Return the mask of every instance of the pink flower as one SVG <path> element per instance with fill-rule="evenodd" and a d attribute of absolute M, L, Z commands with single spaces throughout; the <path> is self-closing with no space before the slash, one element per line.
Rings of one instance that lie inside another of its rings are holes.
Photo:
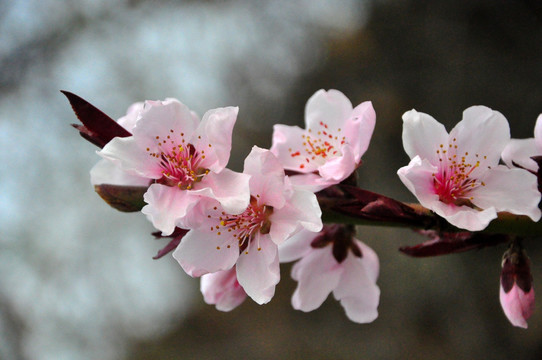
<path fill-rule="evenodd" d="M 206 274 L 201 277 L 200 288 L 206 303 L 215 306 L 217 310 L 227 312 L 232 310 L 241 304 L 246 299 L 247 295 L 237 280 L 236 271 L 235 267 L 230 269 L 210 274 Z"/>
<path fill-rule="evenodd" d="M 472 231 L 483 230 L 497 215 L 497 211 L 506 211 L 516 214 L 529 216 L 533 221 L 539 221 L 541 214 L 538 205 L 541 196 L 537 189 L 537 177 L 522 169 L 511 169 L 499 164 L 500 154 L 510 139 L 508 122 L 503 115 L 484 106 L 473 106 L 464 111 L 462 119 L 448 135 L 443 125 L 429 115 L 412 110 L 403 114 L 403 144 L 406 152 L 411 159 L 409 165 L 399 169 L 398 174 L 401 180 L 418 199 L 422 205 L 446 219 L 452 225 Z"/>
<path fill-rule="evenodd" d="M 281 263 L 301 259 L 294 266 L 292 270 L 292 278 L 299 282 L 292 298 L 292 304 L 295 309 L 307 312 L 317 309 L 321 305 L 331 292 L 344 308 L 349 319 L 359 323 L 366 323 L 374 321 L 378 315 L 377 309 L 379 302 L 380 290 L 376 284 L 379 271 L 379 261 L 375 252 L 365 244 L 353 237 L 354 230 L 346 228 L 341 225 L 326 226 L 320 235 L 305 231 L 301 231 L 279 247 L 279 256 Z"/>
<path fill-rule="evenodd" d="M 311 192 L 293 188 L 277 158 L 270 151 L 254 147 L 245 161 L 244 173 L 250 176 L 250 204 L 242 214 L 231 214 L 216 202 L 206 204 L 207 210 L 201 226 L 190 231 L 183 239 L 173 255 L 187 273 L 194 277 L 229 269 L 236 265 L 237 279 L 247 294 L 259 304 L 267 303 L 274 294 L 275 286 L 280 278 L 277 246 L 304 227 L 311 231 L 318 231 L 322 228 L 321 211 L 315 195 Z"/>
<path fill-rule="evenodd" d="M 501 278 L 500 295 L 500 302 L 504 312 L 511 323 L 515 326 L 524 328 L 528 327 L 527 321 L 534 311 L 535 299 L 534 289 L 532 285 L 532 277 L 528 258 L 524 250 L 518 243 L 514 242 L 509 249 L 505 253 L 503 257 Z"/>
<path fill-rule="evenodd" d="M 305 110 L 305 117 L 306 129 L 302 129 L 297 126 L 275 125 L 273 135 L 273 143 L 271 150 L 281 161 L 285 169 L 295 171 L 304 174 L 290 177 L 295 185 L 302 185 L 313 191 L 318 191 L 324 188 L 338 183 L 350 176 L 361 163 L 361 157 L 367 149 L 374 129 L 376 116 L 371 102 L 364 102 L 354 108 L 346 96 L 337 90 L 319 90 L 308 100 Z"/>
<path fill-rule="evenodd" d="M 502 153 L 502 159 L 509 167 L 513 167 L 516 164 L 524 168 L 532 171 L 536 173 L 538 170 L 538 164 L 530 158 L 534 156 L 542 155 L 542 114 L 540 114 L 537 119 L 534 131 L 534 138 L 524 139 L 512 139 L 505 148 Z"/>
<path fill-rule="evenodd" d="M 199 213 L 190 210 L 203 198 L 215 199 L 230 213 L 240 213 L 245 209 L 249 200 L 248 185 L 249 176 L 237 173 L 225 168 L 228 161 L 231 148 L 231 137 L 238 110 L 234 107 L 220 108 L 208 111 L 200 122 L 195 114 L 175 98 L 163 101 L 146 101 L 139 113 L 132 132 L 133 136 L 122 138 L 114 138 L 98 153 L 103 157 L 115 163 L 126 173 L 153 181 L 143 198 L 147 204 L 142 210 L 157 228 L 165 235 L 171 234 L 176 226 L 186 227 L 199 220 Z"/>

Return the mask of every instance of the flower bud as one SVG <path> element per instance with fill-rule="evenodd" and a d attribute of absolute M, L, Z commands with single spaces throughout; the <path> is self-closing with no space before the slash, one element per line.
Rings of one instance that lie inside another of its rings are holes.
<path fill-rule="evenodd" d="M 529 264 L 529 260 L 524 250 L 519 242 L 514 241 L 508 250 L 503 254 L 500 294 L 500 299 L 501 305 L 506 316 L 513 325 L 518 327 L 527 328 L 527 321 L 533 313 L 535 296 L 532 284 L 532 277 Z"/>

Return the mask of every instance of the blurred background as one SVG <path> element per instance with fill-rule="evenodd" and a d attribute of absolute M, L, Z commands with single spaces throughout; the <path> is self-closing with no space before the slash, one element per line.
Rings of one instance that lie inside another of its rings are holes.
<path fill-rule="evenodd" d="M 240 107 L 230 164 L 234 170 L 242 170 L 242 161 L 254 144 L 269 148 L 274 123 L 302 125 L 305 102 L 318 88 L 343 90 L 355 105 L 371 99 L 377 114 L 376 131 L 359 173 L 362 187 L 405 201 L 415 201 L 396 177 L 396 170 L 409 161 L 401 146 L 401 114 L 413 108 L 430 114 L 451 129 L 467 106 L 482 104 L 502 112 L 510 121 L 512 137 L 532 137 L 535 119 L 542 110 L 542 4 L 534 0 L 385 1 L 381 0 L 176 1 L 126 0 L 0 0 L 0 317 L 0 359 L 354 359 L 542 359 L 542 307 L 539 300 L 528 330 L 511 327 L 500 308 L 498 297 L 501 256 L 506 246 L 437 258 L 413 259 L 399 253 L 397 247 L 425 240 L 409 230 L 359 227 L 359 238 L 377 251 L 381 261 L 379 319 L 368 325 L 350 323 L 339 304 L 330 297 L 319 310 L 306 314 L 291 309 L 290 298 L 296 285 L 290 278 L 290 264 L 282 266 L 282 279 L 272 302 L 262 307 L 249 300 L 230 313 L 221 313 L 202 301 L 198 280 L 187 277 L 171 256 L 156 261 L 151 258 L 166 242 L 151 238 L 152 228 L 141 214 L 122 214 L 107 206 L 94 192 L 89 181 L 89 170 L 98 160 L 94 146 L 83 140 L 69 124 L 77 121 L 60 89 L 79 94 L 115 119 L 123 115 L 131 102 L 175 96 L 201 115 L 208 109 L 232 104 Z M 531 258 L 535 289 L 542 289 L 542 247 L 535 239 L 524 242 Z"/>

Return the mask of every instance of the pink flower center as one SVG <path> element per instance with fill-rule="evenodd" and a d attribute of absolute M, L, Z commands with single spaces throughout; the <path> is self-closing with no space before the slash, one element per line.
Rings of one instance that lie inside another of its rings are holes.
<path fill-rule="evenodd" d="M 255 234 L 268 234 L 271 227 L 271 222 L 269 218 L 273 212 L 273 208 L 264 204 L 259 204 L 259 194 L 255 197 L 251 195 L 250 203 L 246 210 L 242 213 L 238 215 L 230 215 L 223 212 L 218 218 L 219 223 L 213 227 L 211 227 L 211 231 L 215 231 L 218 236 L 224 235 L 229 236 L 233 239 L 237 240 L 240 252 L 244 251 L 248 254 L 247 248 L 250 241 L 258 238 Z M 258 252 L 261 248 L 258 243 Z M 229 244 L 226 248 L 230 248 Z M 219 246 L 216 250 L 220 250 Z"/>
<path fill-rule="evenodd" d="M 445 203 L 459 205 L 457 206 L 465 205 L 474 206 L 471 202 L 473 198 L 469 193 L 479 186 L 485 186 L 484 182 L 480 181 L 472 176 L 474 171 L 480 166 L 480 158 L 487 159 L 486 155 L 482 157 L 478 154 L 474 154 L 474 159 L 467 151 L 462 155 L 458 153 L 458 149 L 455 143 L 457 139 L 453 138 L 447 149 L 444 144 L 440 144 L 439 149 L 436 151 L 439 157 L 438 172 L 432 174 L 435 193 L 439 196 L 439 200 Z"/>
<path fill-rule="evenodd" d="M 204 151 L 198 151 L 191 143 L 185 144 L 184 133 L 181 133 L 181 144 L 178 144 L 169 134 L 165 140 L 156 135 L 157 144 L 161 152 L 151 152 L 149 147 L 146 149 L 149 155 L 157 159 L 162 170 L 162 177 L 156 182 L 169 186 L 176 186 L 183 190 L 188 190 L 192 189 L 194 183 L 201 181 L 204 176 L 210 172 L 200 165 L 205 156 Z M 169 131 L 173 134 L 173 129 Z"/>
<path fill-rule="evenodd" d="M 320 165 L 323 165 L 328 159 L 330 157 L 340 156 L 340 146 L 346 142 L 345 136 L 338 136 L 341 134 L 335 134 L 331 131 L 326 123 L 320 122 L 315 136 L 310 128 L 302 136 L 302 150 L 293 151 L 292 147 L 288 150 L 292 158 L 299 157 L 300 161 L 299 169 L 305 168 L 305 163 L 315 162 Z M 341 128 L 337 129 L 337 133 L 341 133 Z"/>

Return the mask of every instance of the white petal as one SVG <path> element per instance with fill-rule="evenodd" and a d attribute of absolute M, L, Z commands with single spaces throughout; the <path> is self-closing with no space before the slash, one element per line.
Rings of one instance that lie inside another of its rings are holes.
<path fill-rule="evenodd" d="M 412 110 L 403 114 L 403 127 L 402 140 L 405 151 L 412 160 L 417 155 L 433 164 L 438 164 L 438 156 L 436 152 L 440 144 L 448 144 L 448 134 L 444 126 L 431 116 L 427 114 Z"/>
<path fill-rule="evenodd" d="M 194 190 L 190 190 L 190 194 L 204 196 L 217 200 L 228 214 L 238 214 L 243 212 L 249 204 L 250 198 L 250 193 L 249 184 L 250 176 L 245 174 L 235 172 L 226 168 L 217 174 L 213 173 L 206 174 L 202 181 L 194 184 Z"/>
<path fill-rule="evenodd" d="M 308 173 L 310 174 L 289 175 L 288 177 L 292 185 L 297 188 L 315 193 L 337 183 L 333 180 L 327 180 L 323 178 L 319 175 L 314 173 Z"/>
<path fill-rule="evenodd" d="M 182 139 L 188 140 L 195 130 L 199 122 L 194 113 L 190 111 L 188 107 L 175 99 L 168 99 L 164 101 L 147 101 L 133 130 L 133 134 L 139 147 L 144 152 L 148 147 L 151 152 L 160 152 L 161 146 L 169 146 L 173 140 L 174 145 L 182 145 Z M 161 143 L 160 147 L 157 143 Z"/>
<path fill-rule="evenodd" d="M 536 122 L 534 132 L 534 136 L 536 140 L 540 147 L 542 147 L 542 114 L 540 114 L 537 119 Z"/>
<path fill-rule="evenodd" d="M 113 162 L 132 175 L 144 177 L 151 179 L 158 179 L 162 177 L 162 171 L 156 159 L 140 149 L 133 136 L 121 138 L 117 137 L 106 144 L 102 150 L 97 152 L 99 155 Z"/>
<path fill-rule="evenodd" d="M 151 185 L 144 195 L 144 200 L 148 205 L 144 206 L 142 211 L 158 230 L 162 231 L 162 235 L 168 235 L 173 232 L 178 223 L 180 223 L 190 210 L 198 201 L 198 196 L 191 195 L 188 191 L 181 190 L 175 187 L 171 187 L 155 183 Z"/>
<path fill-rule="evenodd" d="M 105 184 L 129 186 L 148 186 L 150 182 L 148 178 L 132 175 L 126 171 L 123 170 L 110 160 L 102 159 L 90 170 L 91 185 Z"/>
<path fill-rule="evenodd" d="M 438 169 L 437 167 L 432 165 L 427 159 L 421 159 L 418 155 L 412 159 L 408 165 L 399 169 L 397 173 L 404 184 L 416 197 L 423 207 L 431 208 L 434 203 L 439 201 L 439 196 L 435 193 L 434 182 L 432 174 L 436 173 Z"/>
<path fill-rule="evenodd" d="M 336 288 L 344 271 L 343 266 L 336 261 L 331 252 L 332 246 L 327 246 L 320 249 L 314 249 L 293 266 L 292 271 L 292 278 L 299 282 L 292 298 L 292 304 L 295 310 L 301 310 L 306 312 L 314 310 L 321 306 L 331 291 Z"/>
<path fill-rule="evenodd" d="M 510 140 L 510 132 L 508 122 L 504 116 L 500 113 L 484 106 L 472 106 L 464 111 L 463 118 L 454 128 L 450 133 L 450 139 L 456 138 L 459 152 L 467 152 L 470 154 L 478 154 L 480 162 L 480 169 L 485 171 L 486 167 L 497 165 L 500 159 L 500 156 L 504 148 Z M 475 170 L 472 174 L 476 177 L 479 170 Z"/>
<path fill-rule="evenodd" d="M 368 147 L 374 130 L 376 119 L 376 114 L 371 102 L 367 101 L 360 104 L 354 108 L 351 117 L 347 122 L 342 132 L 346 137 L 350 145 L 354 151 L 354 157 L 357 164 L 364 153 L 365 153 Z"/>
<path fill-rule="evenodd" d="M 273 126 L 272 145 L 270 150 L 280 161 L 283 167 L 286 169 L 292 170 L 303 173 L 309 173 L 317 170 L 319 164 L 306 157 L 306 152 L 304 151 L 303 138 L 307 133 L 307 131 L 296 126 L 290 126 L 277 124 Z"/>
<path fill-rule="evenodd" d="M 520 215 L 528 215 L 533 221 L 537 221 L 541 218 L 541 213 L 538 207 L 541 197 L 537 183 L 537 176 L 523 169 L 509 169 L 504 166 L 500 165 L 487 171 L 485 176 L 479 180 L 484 182 L 485 186 L 479 186 L 470 193 L 473 198 L 472 202 L 476 205 L 481 208 L 495 207 L 496 211 L 506 211 Z"/>
<path fill-rule="evenodd" d="M 338 183 L 345 179 L 352 174 L 355 170 L 357 166 L 357 162 L 354 155 L 353 148 L 349 145 L 343 145 L 341 148 L 342 156 L 332 158 L 326 161 L 324 165 L 320 166 L 318 170 L 324 181 L 326 181 L 329 185 L 333 185 Z"/>
<path fill-rule="evenodd" d="M 359 258 L 350 253 L 343 263 L 344 271 L 338 285 L 333 291 L 334 295 L 341 303 L 349 319 L 355 322 L 362 323 L 366 323 L 374 321 L 378 315 L 377 309 L 379 304 L 380 290 L 368 272 L 367 268 L 374 268 L 374 264 L 365 266 L 363 261 L 370 261 L 370 259 Z"/>
<path fill-rule="evenodd" d="M 353 239 L 359 247 L 362 252 L 362 263 L 366 271 L 367 275 L 371 281 L 376 283 L 379 275 L 379 260 L 377 255 L 375 251 L 364 243 L 356 239 Z"/>
<path fill-rule="evenodd" d="M 435 213 L 444 218 L 451 224 L 457 227 L 471 231 L 480 231 L 486 228 L 491 221 L 498 216 L 494 207 L 490 207 L 480 211 L 467 206 L 457 206 L 453 204 L 446 204 L 442 202 L 436 202 L 431 208 Z"/>
<path fill-rule="evenodd" d="M 542 151 L 539 147 L 536 140 L 533 137 L 528 139 L 512 139 L 505 148 L 502 153 L 502 159 L 509 168 L 515 167 L 514 163 L 525 168 L 535 172 L 538 171 L 538 166 L 536 162 L 530 158 L 533 156 L 542 155 Z"/>
<path fill-rule="evenodd" d="M 268 150 L 254 146 L 244 162 L 244 173 L 250 175 L 250 193 L 254 196 L 259 195 L 259 199 L 261 203 L 278 208 L 283 207 L 286 200 L 284 196 L 285 187 L 284 183 L 285 179 L 285 175 L 284 170 L 277 157 Z"/>
<path fill-rule="evenodd" d="M 200 282 L 200 289 L 207 304 L 214 304 L 217 310 L 226 312 L 232 310 L 240 305 L 246 298 L 246 293 L 237 281 L 236 270 L 233 266 L 231 269 L 203 275 Z"/>
<path fill-rule="evenodd" d="M 193 277 L 198 277 L 206 274 L 229 269 L 234 266 L 239 256 L 239 249 L 234 240 L 230 237 L 217 234 L 213 232 L 197 230 L 191 230 L 184 236 L 176 250 L 174 251 L 173 256 L 176 259 L 187 274 Z"/>
<path fill-rule="evenodd" d="M 297 233 L 292 236 L 280 245 L 279 246 L 279 258 L 280 262 L 288 262 L 296 260 L 304 256 L 310 252 L 312 248 L 310 244 L 319 233 L 312 232 L 305 229 L 302 229 Z"/>
<path fill-rule="evenodd" d="M 144 102 L 136 102 L 128 107 L 126 115 L 118 119 L 117 122 L 123 127 L 130 132 L 132 132 L 136 124 L 136 122 L 139 118 L 140 114 L 144 107 Z"/>
<path fill-rule="evenodd" d="M 311 96 L 307 102 L 305 110 L 305 116 L 306 128 L 315 131 L 319 130 L 321 127 L 321 123 L 326 124 L 332 133 L 336 133 L 339 128 L 344 129 L 346 121 L 350 119 L 353 109 L 351 102 L 343 93 L 337 90 L 332 89 L 328 91 L 320 90 Z"/>
<path fill-rule="evenodd" d="M 288 238 L 301 229 L 302 227 L 310 231 L 316 232 L 321 230 L 323 226 L 321 218 L 321 211 L 315 195 L 310 192 L 302 190 L 296 190 L 285 206 L 279 209 L 274 209 L 273 213 L 270 217 L 271 225 L 269 236 L 277 245 L 282 243 Z"/>
<path fill-rule="evenodd" d="M 237 276 L 239 282 L 247 294 L 256 302 L 261 305 L 270 301 L 274 294 L 274 289 L 280 278 L 278 251 L 277 246 L 270 240 L 268 236 L 262 235 L 258 239 L 253 239 L 246 251 L 242 252 L 237 263 Z"/>
<path fill-rule="evenodd" d="M 211 110 L 205 113 L 202 120 L 191 139 L 191 143 L 200 151 L 204 151 L 206 157 L 201 165 L 214 172 L 218 172 L 225 168 L 228 162 L 231 150 L 232 133 L 237 117 L 238 111 L 238 107 L 228 107 L 224 108 L 219 108 Z"/>

